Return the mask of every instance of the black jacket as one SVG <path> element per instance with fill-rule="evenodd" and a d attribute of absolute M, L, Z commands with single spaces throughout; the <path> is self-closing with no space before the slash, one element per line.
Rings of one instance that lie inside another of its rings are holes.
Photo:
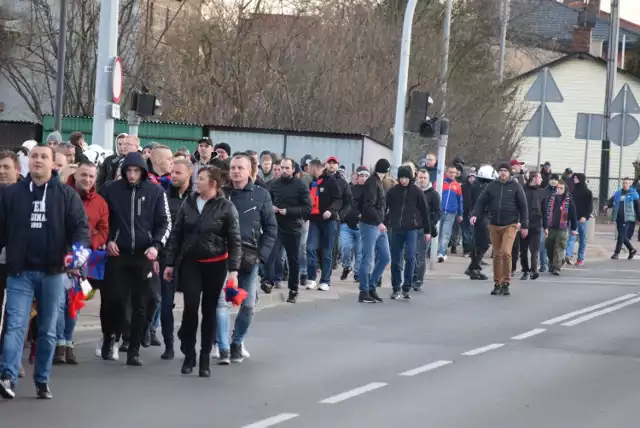
<path fill-rule="evenodd" d="M 529 212 L 529 229 L 542 229 L 544 217 L 546 210 L 546 201 L 547 197 L 545 189 L 537 186 L 533 187 L 527 184 L 524 189 L 527 201 L 527 204 Z"/>
<path fill-rule="evenodd" d="M 334 176 L 339 187 L 342 200 L 342 204 L 341 208 L 339 212 L 339 219 L 343 219 L 347 216 L 353 202 L 353 196 L 351 190 L 351 185 L 337 172 Z"/>
<path fill-rule="evenodd" d="M 167 244 L 171 231 L 171 215 L 167 195 L 163 188 L 149 181 L 147 167 L 140 153 L 134 152 L 126 155 L 122 165 L 122 178 L 111 182 L 104 186 L 101 193 L 109 208 L 109 235 L 108 242 L 113 241 L 118 245 L 121 253 L 143 254 L 151 245 L 160 251 Z M 136 166 L 142 169 L 141 181 L 134 185 L 128 182 L 126 175 L 127 166 Z"/>
<path fill-rule="evenodd" d="M 64 258 L 73 244 L 79 244 L 89 247 L 90 243 L 88 220 L 81 198 L 73 188 L 59 182 L 58 178 L 55 176 L 48 182 L 45 193 L 46 198 L 47 238 L 49 252 L 47 262 L 48 268 L 46 273 L 55 274 L 63 272 L 64 268 Z M 32 201 L 31 192 L 31 179 L 28 175 L 24 180 L 2 189 L 2 195 L 0 199 L 0 249 L 6 248 L 6 266 L 9 274 L 17 275 L 25 271 L 25 264 L 27 248 L 27 235 L 31 226 Z"/>
<path fill-rule="evenodd" d="M 276 218 L 278 226 L 278 232 L 285 234 L 300 234 L 304 225 L 305 218 L 308 218 L 311 211 L 311 203 L 309 191 L 307 187 L 302 180 L 296 177 L 280 177 L 269 182 L 271 198 L 273 202 L 273 206 L 282 209 L 286 209 L 286 215 L 276 214 Z"/>
<path fill-rule="evenodd" d="M 470 202 L 472 207 L 471 211 L 473 211 L 473 208 L 480 197 L 480 196 L 485 189 L 492 181 L 486 181 L 482 179 L 477 178 L 472 187 L 471 192 L 471 200 Z M 489 213 L 487 207 L 483 211 L 478 213 L 474 213 L 478 218 L 487 219 L 489 218 Z"/>
<path fill-rule="evenodd" d="M 275 244 L 277 236 L 277 225 L 272 203 L 271 198 L 267 190 L 250 182 L 241 190 L 230 187 L 225 187 L 224 192 L 227 197 L 233 204 L 239 215 L 239 220 L 241 240 L 243 246 L 259 253 L 259 257 L 262 262 L 266 262 Z"/>
<path fill-rule="evenodd" d="M 540 172 L 542 179 L 541 188 L 545 188 L 548 186 L 550 178 L 552 174 L 552 172 L 551 171 L 547 172 L 543 167 Z"/>
<path fill-rule="evenodd" d="M 432 185 L 431 187 L 423 192 L 426 198 L 428 209 L 429 207 L 429 212 L 431 224 L 431 234 L 433 237 L 437 237 L 437 227 L 436 227 L 442 216 L 442 213 L 440 196 Z"/>
<path fill-rule="evenodd" d="M 177 219 L 177 215 L 184 201 L 188 198 L 190 194 L 191 184 L 189 184 L 187 191 L 180 195 L 179 188 L 173 187 L 173 186 L 168 189 L 167 192 L 168 201 L 172 224 L 175 224 L 175 220 Z"/>
<path fill-rule="evenodd" d="M 545 216 L 543 220 L 543 225 L 544 229 L 560 229 L 576 231 L 578 224 L 576 214 L 576 208 L 570 192 L 566 191 L 563 195 L 557 195 L 557 194 L 550 196 L 545 199 Z M 566 204 L 568 207 L 566 220 L 566 228 L 561 226 L 561 207 Z"/>
<path fill-rule="evenodd" d="M 406 187 L 401 184 L 394 185 L 386 194 L 387 208 L 385 223 L 391 230 L 413 230 L 422 228 L 425 234 L 431 234 L 431 223 L 429 215 L 429 208 L 424 194 L 416 185 L 409 183 Z"/>
<path fill-rule="evenodd" d="M 583 217 L 588 221 L 593 211 L 593 195 L 590 189 L 587 187 L 585 174 L 577 173 L 574 175 L 579 178 L 579 183 L 575 184 L 572 195 L 576 208 L 576 215 L 578 220 Z"/>
<path fill-rule="evenodd" d="M 361 216 L 360 207 L 362 202 L 362 198 L 365 187 L 364 184 L 349 185 L 352 198 L 352 203 L 351 203 L 348 211 L 344 215 L 342 221 L 348 225 L 352 229 L 357 229 L 360 221 L 360 214 Z"/>
<path fill-rule="evenodd" d="M 471 195 L 473 184 L 469 183 L 467 179 L 461 186 L 462 187 L 463 205 L 463 217 L 468 218 L 473 208 Z"/>
<path fill-rule="evenodd" d="M 122 157 L 116 154 L 114 154 L 105 158 L 103 162 L 100 166 L 98 170 L 96 182 L 96 188 L 99 192 L 103 186 L 108 182 L 114 180 L 118 166 Z"/>
<path fill-rule="evenodd" d="M 362 201 L 360 207 L 361 216 L 360 219 L 361 223 L 378 226 L 384 222 L 386 207 L 386 195 L 382 183 L 382 181 L 376 173 L 374 173 L 365 181 L 362 197 Z"/>
<path fill-rule="evenodd" d="M 197 204 L 198 194 L 192 193 L 183 204 L 178 214 L 170 240 L 166 250 L 165 259 L 167 266 L 172 267 L 179 266 L 184 260 L 195 261 L 211 259 L 228 254 L 227 267 L 228 271 L 239 271 L 242 257 L 242 245 L 239 215 L 233 203 L 225 198 L 221 193 L 215 198 L 206 202 L 202 214 L 198 211 Z"/>
<path fill-rule="evenodd" d="M 522 229 L 527 229 L 529 221 L 528 210 L 526 198 L 523 188 L 517 181 L 511 180 L 504 182 L 498 179 L 490 183 L 482 193 L 476 202 L 473 209 L 472 216 L 481 217 L 483 212 L 487 209 L 490 216 L 490 224 L 498 226 L 503 226 L 520 223 Z"/>
<path fill-rule="evenodd" d="M 312 192 L 317 184 L 318 196 L 318 212 L 313 214 L 313 196 L 312 199 L 312 211 L 309 217 L 310 220 L 316 222 L 325 221 L 322 214 L 328 210 L 331 214 L 330 220 L 336 220 L 342 207 L 343 202 L 339 184 L 337 180 L 333 175 L 324 173 L 318 179 L 314 179 L 311 184 L 310 189 Z"/>

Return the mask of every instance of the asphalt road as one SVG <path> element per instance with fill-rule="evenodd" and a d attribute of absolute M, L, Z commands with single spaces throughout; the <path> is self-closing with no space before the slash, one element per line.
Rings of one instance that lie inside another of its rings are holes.
<path fill-rule="evenodd" d="M 54 367 L 52 385 L 53 401 L 36 402 L 30 379 L 23 380 L 18 389 L 18 400 L 0 403 L 1 427 L 89 428 L 136 427 L 278 428 L 363 427 L 519 427 L 637 427 L 637 406 L 640 377 L 640 282 L 640 261 L 620 260 L 586 264 L 582 269 L 569 268 L 558 278 L 545 273 L 538 281 L 513 281 L 511 297 L 490 297 L 491 283 L 439 278 L 428 283 L 427 290 L 410 301 L 388 301 L 374 305 L 356 304 L 356 287 L 344 287 L 339 300 L 322 300 L 274 308 L 258 313 L 246 344 L 253 357 L 240 365 L 213 368 L 212 379 L 180 376 L 180 358 L 168 363 L 159 359 L 160 349 L 143 350 L 144 368 L 127 368 L 120 362 L 107 363 L 94 358 L 92 344 L 78 346 L 79 366 Z"/>

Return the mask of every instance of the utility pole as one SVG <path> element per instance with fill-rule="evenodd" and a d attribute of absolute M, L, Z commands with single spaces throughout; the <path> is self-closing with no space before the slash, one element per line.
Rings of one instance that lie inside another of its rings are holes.
<path fill-rule="evenodd" d="M 447 0 L 446 5 L 443 33 L 443 47 L 441 60 L 440 81 L 440 94 L 442 98 L 439 118 L 441 118 L 440 127 L 440 136 L 438 145 L 437 166 L 438 164 L 436 187 L 437 192 L 442 196 L 443 183 L 446 164 L 446 152 L 448 143 L 449 125 L 449 121 L 445 118 L 447 102 L 447 81 L 451 23 L 453 0 Z M 431 256 L 430 260 L 431 268 L 433 268 L 437 255 L 439 237 L 432 239 L 431 246 Z"/>
<path fill-rule="evenodd" d="M 605 96 L 604 117 L 604 137 L 602 143 L 601 154 L 599 196 L 600 210 L 605 205 L 608 199 L 609 191 L 610 160 L 611 144 L 609 137 L 609 125 L 611 117 L 611 104 L 613 100 L 617 73 L 617 65 L 620 21 L 619 10 L 619 0 L 611 0 L 610 26 L 607 65 L 606 90 Z"/>
<path fill-rule="evenodd" d="M 54 127 L 56 131 L 62 132 L 62 123 L 63 107 L 64 93 L 66 48 L 67 26 L 67 12 L 68 0 L 61 0 L 60 5 L 59 28 L 58 53 L 57 60 L 56 83 L 56 90 L 54 116 Z"/>
<path fill-rule="evenodd" d="M 113 90 L 114 62 L 117 56 L 119 0 L 101 0 L 99 23 L 98 49 L 94 111 L 92 134 L 92 144 L 99 144 L 107 150 L 112 150 L 114 141 L 114 119 L 119 117 L 119 105 L 113 102 L 117 91 Z M 121 91 L 121 87 L 117 97 L 119 98 Z"/>
<path fill-rule="evenodd" d="M 499 67 L 498 71 L 500 84 L 502 83 L 504 78 L 504 74 L 505 56 L 506 46 L 507 30 L 510 13 L 510 0 L 502 0 L 501 9 L 500 43 L 500 48 Z"/>
<path fill-rule="evenodd" d="M 399 167 L 402 163 L 404 136 L 405 113 L 410 57 L 410 52 L 412 33 L 412 25 L 416 7 L 418 0 L 409 0 L 405 12 L 401 45 L 400 64 L 399 68 L 396 107 L 395 122 L 393 135 L 392 170 L 392 174 L 396 175 Z"/>

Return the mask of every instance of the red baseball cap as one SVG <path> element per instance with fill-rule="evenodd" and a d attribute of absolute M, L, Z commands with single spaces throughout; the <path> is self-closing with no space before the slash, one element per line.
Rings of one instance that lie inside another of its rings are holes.
<path fill-rule="evenodd" d="M 335 163 L 339 164 L 339 162 L 338 158 L 334 156 L 329 156 L 331 157 L 328 157 L 325 163 L 335 162 Z"/>
<path fill-rule="evenodd" d="M 517 165 L 521 165 L 519 166 L 526 165 L 524 164 L 526 163 L 519 160 L 515 159 L 511 161 L 510 164 L 512 166 Z"/>

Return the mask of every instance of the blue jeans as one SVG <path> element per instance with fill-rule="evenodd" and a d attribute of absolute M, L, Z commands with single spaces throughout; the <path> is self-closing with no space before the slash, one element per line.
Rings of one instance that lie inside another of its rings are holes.
<path fill-rule="evenodd" d="M 258 269 L 256 264 L 251 272 L 239 272 L 238 277 L 238 286 L 247 292 L 247 296 L 241 305 L 235 320 L 235 324 L 231 342 L 235 344 L 240 344 L 242 343 L 251 324 L 255 306 L 257 301 Z M 221 293 L 221 297 L 218 303 L 216 316 L 217 322 L 217 326 L 216 339 L 220 350 L 226 350 L 230 349 L 229 342 L 229 305 L 226 301 L 223 293 Z"/>
<path fill-rule="evenodd" d="M 309 225 L 310 223 L 307 219 L 304 223 L 301 236 L 301 241 L 299 257 L 300 273 L 301 276 L 307 276 L 307 242 L 309 230 Z"/>
<path fill-rule="evenodd" d="M 59 312 L 56 325 L 57 336 L 56 345 L 59 346 L 73 347 L 73 334 L 77 321 L 77 319 L 72 318 L 69 313 L 69 299 L 68 295 L 65 291 L 61 299 L 60 298 Z"/>
<path fill-rule="evenodd" d="M 323 257 L 321 265 L 321 274 L 320 283 L 331 284 L 332 262 L 332 257 L 335 238 L 337 231 L 337 222 L 334 220 L 327 220 L 329 221 L 310 222 L 307 244 L 307 269 L 308 279 L 312 281 L 316 281 L 318 260 L 317 259 L 317 248 L 321 247 Z"/>
<path fill-rule="evenodd" d="M 457 216 L 456 213 L 444 213 L 441 219 L 440 224 L 438 252 L 438 255 L 446 255 L 447 250 Z"/>
<path fill-rule="evenodd" d="M 284 247 L 282 245 L 278 248 L 274 246 L 272 254 L 267 261 L 264 266 L 264 279 L 269 281 L 276 282 L 282 281 L 284 277 L 284 269 L 286 261 L 286 256 Z"/>
<path fill-rule="evenodd" d="M 355 257 L 354 272 L 356 276 L 359 274 L 361 260 L 362 258 L 362 249 L 360 231 L 359 229 L 351 229 L 346 223 L 342 223 L 340 229 L 340 237 L 341 259 L 342 266 L 345 268 L 352 268 L 352 263 L 354 254 L 355 252 Z"/>
<path fill-rule="evenodd" d="M 404 291 L 411 291 L 412 283 L 415 266 L 415 255 L 417 247 L 418 229 L 409 230 L 393 229 L 391 239 L 391 268 L 392 286 L 395 291 L 399 291 L 401 286 Z M 403 267 L 402 263 L 403 259 L 405 260 L 404 267 L 404 280 L 403 277 Z M 424 240 L 424 235 L 420 233 L 422 240 Z"/>
<path fill-rule="evenodd" d="M 359 275 L 360 291 L 368 291 L 371 289 L 375 290 L 377 282 L 379 281 L 386 267 L 390 261 L 389 239 L 386 232 L 380 232 L 378 225 L 372 225 L 361 223 L 360 227 L 362 250 L 362 257 Z M 374 258 L 374 251 L 376 256 L 375 264 L 372 272 L 371 267 Z M 369 277 L 370 271 L 372 275 Z"/>
<path fill-rule="evenodd" d="M 37 334 L 34 379 L 35 383 L 48 383 L 56 344 L 56 331 L 61 302 L 65 289 L 65 282 L 67 278 L 65 274 L 49 275 L 42 272 L 30 271 L 24 271 L 20 276 L 8 276 L 7 283 L 6 317 L 5 335 L 3 347 L 3 360 L 0 372 L 3 376 L 9 377 L 13 383 L 17 384 L 25 337 L 29 323 L 31 310 L 34 296 L 37 302 L 38 315 L 37 320 Z"/>
<path fill-rule="evenodd" d="M 545 270 L 548 264 L 547 252 L 545 244 L 545 238 L 544 233 L 541 234 L 540 253 L 540 270 Z"/>
<path fill-rule="evenodd" d="M 568 239 L 566 253 L 566 257 L 572 257 L 574 252 L 575 245 L 576 239 L 580 238 L 579 239 L 580 243 L 579 244 L 578 255 L 577 260 L 584 261 L 585 253 L 587 242 L 587 233 L 589 220 L 584 223 L 578 223 L 578 235 L 576 236 L 570 234 Z"/>

